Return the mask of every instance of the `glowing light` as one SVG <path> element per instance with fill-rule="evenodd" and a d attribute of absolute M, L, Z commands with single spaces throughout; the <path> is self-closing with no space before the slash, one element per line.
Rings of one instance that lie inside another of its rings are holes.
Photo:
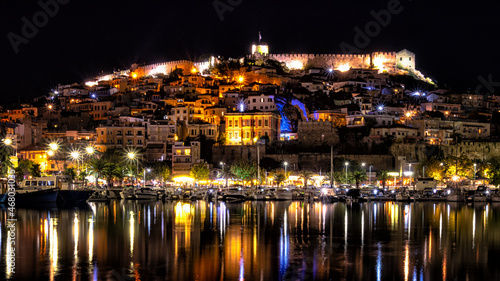
<path fill-rule="evenodd" d="M 292 70 L 298 70 L 303 69 L 303 63 L 299 61 L 295 60 L 293 61 L 291 61 L 288 65 L 288 67 Z"/>
<path fill-rule="evenodd" d="M 459 176 L 455 175 L 453 175 L 452 178 L 453 181 L 458 181 L 459 180 Z"/>
<path fill-rule="evenodd" d="M 49 146 L 50 150 L 57 151 L 59 147 L 58 143 L 54 142 L 50 143 Z"/>
<path fill-rule="evenodd" d="M 136 79 L 138 77 L 137 73 L 133 72 L 132 71 L 131 75 L 133 79 Z"/>
<path fill-rule="evenodd" d="M 95 151 L 94 147 L 90 146 L 89 146 L 85 148 L 87 153 L 87 154 L 92 155 Z"/>
<path fill-rule="evenodd" d="M 10 146 L 12 143 L 12 139 L 8 138 L 5 138 L 3 141 L 4 144 L 8 146 Z"/>
<path fill-rule="evenodd" d="M 80 156 L 80 153 L 77 151 L 72 151 L 71 153 L 70 151 L 70 156 L 73 160 L 77 160 Z"/>
<path fill-rule="evenodd" d="M 387 62 L 387 58 L 377 57 L 373 60 L 373 64 L 374 68 L 379 69 L 379 73 L 380 72 L 385 70 L 385 68 L 384 64 Z"/>
<path fill-rule="evenodd" d="M 330 68 L 327 70 L 331 73 L 334 71 L 332 70 L 334 69 Z"/>
<path fill-rule="evenodd" d="M 193 74 L 197 72 L 197 69 L 193 67 L 191 70 L 191 74 L 192 72 Z"/>
<path fill-rule="evenodd" d="M 380 111 L 383 111 L 384 109 L 384 107 L 383 106 L 379 106 L 376 108 Z"/>
<path fill-rule="evenodd" d="M 137 155 L 133 152 L 129 152 L 128 151 L 127 156 L 130 160 L 134 160 L 136 156 Z"/>
<path fill-rule="evenodd" d="M 85 85 L 89 87 L 92 87 L 97 85 L 98 83 L 99 82 L 91 81 L 87 81 L 89 82 L 85 82 Z"/>
<path fill-rule="evenodd" d="M 55 154 L 53 150 L 50 150 L 46 153 L 50 156 L 54 156 L 54 154 Z"/>
<path fill-rule="evenodd" d="M 132 258 L 134 250 L 135 224 L 134 213 L 135 212 L 131 211 L 129 213 L 130 215 L 129 224 L 130 246 L 129 245 L 130 251 L 130 255 Z"/>
<path fill-rule="evenodd" d="M 238 78 L 238 82 L 241 83 L 245 82 L 244 81 L 244 77 L 243 76 L 239 76 Z"/>
<path fill-rule="evenodd" d="M 51 109 L 53 108 L 53 105 L 48 105 L 48 108 Z"/>
<path fill-rule="evenodd" d="M 194 178 L 187 176 L 176 176 L 178 177 L 174 177 L 173 180 L 175 182 L 194 182 L 195 180 Z"/>
<path fill-rule="evenodd" d="M 350 66 L 349 63 L 344 63 L 346 64 L 342 64 L 337 67 L 337 71 L 338 70 L 342 72 L 345 72 L 349 70 L 350 70 Z"/>
<path fill-rule="evenodd" d="M 239 106 L 239 110 L 240 112 L 244 112 L 245 106 L 244 102 L 240 102 Z"/>

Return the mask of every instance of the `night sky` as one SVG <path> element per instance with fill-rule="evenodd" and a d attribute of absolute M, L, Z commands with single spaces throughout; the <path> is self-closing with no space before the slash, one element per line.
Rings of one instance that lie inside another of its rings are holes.
<path fill-rule="evenodd" d="M 19 44 L 17 55 L 9 40 L 15 33 L 18 39 L 22 36 L 23 16 L 33 23 L 33 16 L 43 8 L 36 1 L 16 0 L 6 0 L 1 2 L 2 56 L 2 103 L 11 102 L 45 94 L 58 84 L 81 82 L 98 74 L 116 69 L 125 69 L 135 62 L 147 64 L 180 59 L 197 60 L 205 55 L 219 55 L 227 57 L 238 57 L 249 53 L 251 43 L 257 41 L 259 30 L 265 42 L 269 44 L 271 53 L 343 53 L 339 45 L 343 42 L 354 46 L 355 27 L 362 29 L 374 19 L 369 11 L 379 11 L 397 3 L 393 1 L 271 1 L 249 0 L 163 1 L 132 1 L 60 0 L 59 9 L 44 24 L 42 15 L 39 19 L 40 26 L 36 35 Z M 479 75 L 487 78 L 491 73 L 493 81 L 500 81 L 498 43 L 500 19 L 495 1 L 447 1 L 443 3 L 435 1 L 401 0 L 398 7 L 399 13 L 393 14 L 387 25 L 379 30 L 361 50 L 362 54 L 377 51 L 398 51 L 406 48 L 416 54 L 417 69 L 438 82 L 458 90 L 477 87 Z"/>

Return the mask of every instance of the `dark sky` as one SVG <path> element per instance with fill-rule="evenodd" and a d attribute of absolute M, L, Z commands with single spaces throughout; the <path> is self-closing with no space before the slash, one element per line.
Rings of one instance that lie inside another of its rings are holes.
<path fill-rule="evenodd" d="M 45 94 L 58 83 L 81 82 L 103 71 L 107 72 L 115 69 L 125 69 L 135 62 L 153 63 L 179 59 L 197 60 L 202 55 L 242 56 L 248 53 L 250 44 L 258 39 L 258 30 L 262 34 L 263 40 L 269 44 L 271 53 L 342 53 L 339 45 L 343 42 L 354 45 L 355 27 L 363 28 L 374 19 L 370 12 L 385 9 L 397 1 L 302 1 L 223 0 L 189 1 L 127 1 L 65 0 L 68 4 L 59 4 L 59 10 L 44 23 L 42 15 L 39 19 L 38 33 L 19 45 L 17 55 L 9 40 L 9 33 L 22 36 L 23 16 L 33 23 L 33 16 L 41 14 L 42 9 L 37 1 L 15 0 L 3 0 L 1 5 L 2 94 L 2 103 Z M 473 89 L 480 83 L 477 77 L 481 75 L 486 78 L 491 74 L 493 81 L 500 81 L 500 74 L 497 67 L 500 61 L 498 26 L 500 22 L 495 1 L 448 1 L 442 2 L 434 1 L 400 0 L 398 13 L 392 15 L 388 24 L 372 37 L 367 45 L 360 49 L 364 54 L 376 51 L 398 51 L 405 48 L 415 52 L 417 68 L 432 78 L 457 90 Z M 224 13 L 222 22 L 213 3 L 233 9 Z"/>

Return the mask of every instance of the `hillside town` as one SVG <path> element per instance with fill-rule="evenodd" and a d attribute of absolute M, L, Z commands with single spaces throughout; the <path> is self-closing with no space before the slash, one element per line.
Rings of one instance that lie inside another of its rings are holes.
<path fill-rule="evenodd" d="M 134 64 L 128 69 L 100 75 L 90 80 L 58 85 L 45 95 L 35 98 L 30 102 L 4 107 L 0 114 L 2 135 L 2 174 L 6 174 L 8 165 L 14 166 L 19 181 L 33 176 L 69 174 L 76 180 L 98 185 L 110 185 L 122 181 L 174 182 L 189 185 L 220 185 L 229 180 L 249 185 L 288 185 L 313 186 L 346 184 L 403 186 L 415 184 L 418 178 L 431 178 L 442 185 L 451 180 L 473 184 L 500 184 L 500 148 L 498 144 L 499 128 L 500 96 L 472 91 L 460 92 L 439 86 L 415 68 L 415 54 L 407 50 L 390 53 L 375 53 L 364 55 L 272 55 L 266 43 L 252 45 L 250 54 L 241 58 L 210 57 L 201 62 L 179 61 L 149 65 Z M 104 162 L 123 165 L 112 171 L 106 171 Z"/>

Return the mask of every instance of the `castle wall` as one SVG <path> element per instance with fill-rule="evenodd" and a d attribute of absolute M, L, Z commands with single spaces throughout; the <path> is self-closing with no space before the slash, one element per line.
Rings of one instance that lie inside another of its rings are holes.
<path fill-rule="evenodd" d="M 333 128 L 332 123 L 328 121 L 316 121 L 298 121 L 298 138 L 300 143 L 304 145 L 322 145 L 320 144 L 334 145 L 338 144 L 340 140 L 335 128 Z"/>
<path fill-rule="evenodd" d="M 373 66 L 379 69 L 381 72 L 386 71 L 390 73 L 395 73 L 397 70 L 397 64 L 396 62 L 398 53 L 394 52 L 376 52 L 369 54 L 270 54 L 268 58 L 285 63 L 288 68 L 293 69 L 302 69 L 307 66 L 309 67 L 322 68 L 344 69 L 355 68 L 369 68 Z M 414 64 L 414 56 L 412 60 Z"/>
<path fill-rule="evenodd" d="M 447 146 L 430 146 L 423 144 L 409 144 L 397 143 L 392 145 L 390 149 L 392 155 L 397 159 L 398 156 L 406 156 L 406 161 L 422 161 L 426 159 L 428 155 L 434 153 L 438 149 L 442 150 L 445 158 L 448 157 L 461 156 L 466 155 L 468 158 L 487 161 L 492 158 L 496 158 L 500 157 L 500 142 L 483 142 L 465 141 L 459 144 Z"/>

